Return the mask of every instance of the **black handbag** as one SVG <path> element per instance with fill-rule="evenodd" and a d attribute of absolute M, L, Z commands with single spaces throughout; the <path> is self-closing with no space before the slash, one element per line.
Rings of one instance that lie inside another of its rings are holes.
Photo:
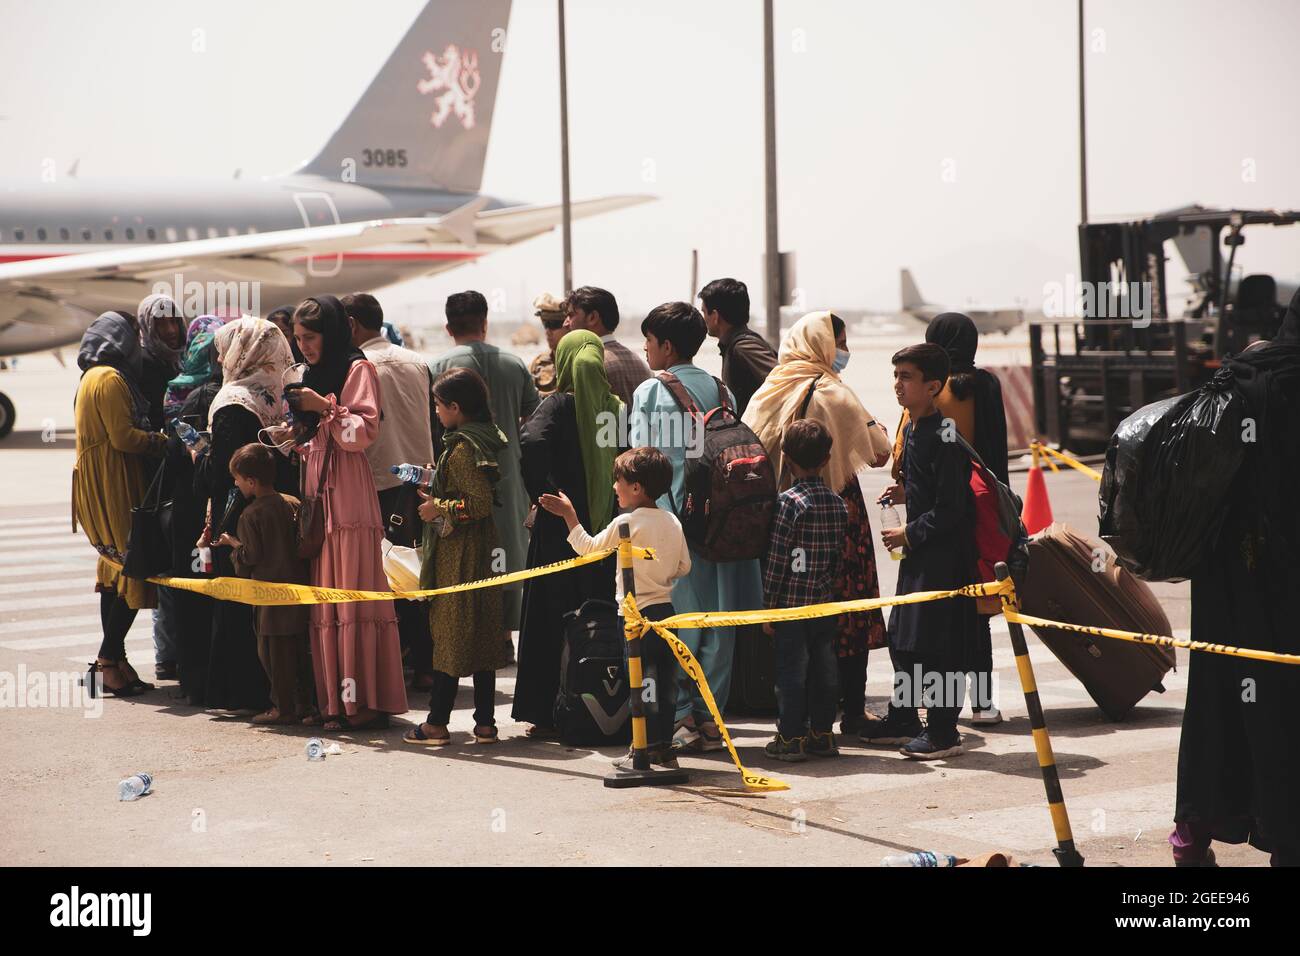
<path fill-rule="evenodd" d="M 166 464 L 165 459 L 159 466 L 141 504 L 132 509 L 131 525 L 126 554 L 123 561 L 123 574 L 128 577 L 142 579 L 170 572 L 172 565 L 171 541 L 173 501 L 161 501 L 163 481 Z"/>
<path fill-rule="evenodd" d="M 423 529 L 418 510 L 421 503 L 415 486 L 403 483 L 397 487 L 396 494 L 390 496 L 388 514 L 380 514 L 385 524 L 385 538 L 393 544 L 408 547 L 420 547 Z"/>

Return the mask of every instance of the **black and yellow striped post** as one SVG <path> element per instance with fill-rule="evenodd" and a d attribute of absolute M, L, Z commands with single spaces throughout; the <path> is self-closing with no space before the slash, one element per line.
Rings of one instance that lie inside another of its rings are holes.
<path fill-rule="evenodd" d="M 1047 730 L 1033 670 L 1021 625 L 1009 620 L 1008 627 L 1020 681 L 1025 698 L 1036 753 L 1043 779 L 1058 847 L 1053 852 L 1061 867 L 1082 867 L 1085 861 L 1075 847 L 1052 748 Z M 1004 608 L 1017 609 L 1017 600 L 1013 586 L 1010 593 L 1004 593 L 1001 598 Z M 1010 577 L 1006 563 L 999 562 L 994 568 L 997 581 L 1004 581 Z"/>
<path fill-rule="evenodd" d="M 632 766 L 617 769 L 604 778 L 604 786 L 612 788 L 677 785 L 688 781 L 687 771 L 681 769 L 653 768 L 648 750 L 641 653 L 642 643 L 642 627 L 640 623 L 625 617 L 625 633 L 627 650 L 629 705 L 632 727 Z M 625 595 L 635 596 L 633 557 L 628 523 L 622 520 L 619 525 L 620 541 L 618 551 L 618 563 Z M 675 673 L 658 674 L 658 680 L 675 679 Z M 656 684 L 654 691 L 657 696 L 659 689 Z"/>

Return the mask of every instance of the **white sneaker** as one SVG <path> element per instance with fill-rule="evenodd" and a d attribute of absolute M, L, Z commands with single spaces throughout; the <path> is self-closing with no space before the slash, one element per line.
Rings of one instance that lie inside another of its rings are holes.
<path fill-rule="evenodd" d="M 978 726 L 988 726 L 1000 724 L 1003 720 L 1001 713 L 995 706 L 985 710 L 973 710 L 969 723 Z"/>
<path fill-rule="evenodd" d="M 679 752 L 685 750 L 696 748 L 700 735 L 697 729 L 687 724 L 682 724 L 677 727 L 671 742 L 671 750 Z"/>

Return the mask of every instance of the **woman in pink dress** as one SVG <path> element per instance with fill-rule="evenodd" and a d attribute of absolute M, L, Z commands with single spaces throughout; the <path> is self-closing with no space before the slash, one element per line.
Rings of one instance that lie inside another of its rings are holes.
<path fill-rule="evenodd" d="M 380 432 L 381 389 L 375 368 L 352 343 L 350 321 L 337 297 L 323 295 L 300 302 L 293 314 L 295 340 L 309 366 L 297 403 L 301 412 L 319 414 L 319 426 L 311 441 L 299 449 L 303 459 L 305 495 L 311 497 L 323 488 L 325 539 L 320 555 L 312 561 L 310 579 L 315 587 L 385 591 L 389 589 L 381 558 L 382 525 L 375 487 L 365 451 Z M 327 729 L 366 729 L 387 727 L 389 715 L 408 710 L 395 610 L 391 601 L 312 605 L 311 645 L 319 708 Z"/>

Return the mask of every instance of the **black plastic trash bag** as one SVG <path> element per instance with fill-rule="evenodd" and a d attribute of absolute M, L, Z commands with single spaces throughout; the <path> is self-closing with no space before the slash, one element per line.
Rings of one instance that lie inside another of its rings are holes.
<path fill-rule="evenodd" d="M 1100 490 L 1100 537 L 1115 550 L 1119 563 L 1140 579 L 1148 581 L 1178 581 L 1188 579 L 1215 542 L 1227 509 L 1227 494 L 1245 455 L 1244 402 L 1233 386 L 1232 372 L 1221 368 L 1212 381 L 1196 391 L 1147 405 L 1121 422 L 1109 442 Z"/>

